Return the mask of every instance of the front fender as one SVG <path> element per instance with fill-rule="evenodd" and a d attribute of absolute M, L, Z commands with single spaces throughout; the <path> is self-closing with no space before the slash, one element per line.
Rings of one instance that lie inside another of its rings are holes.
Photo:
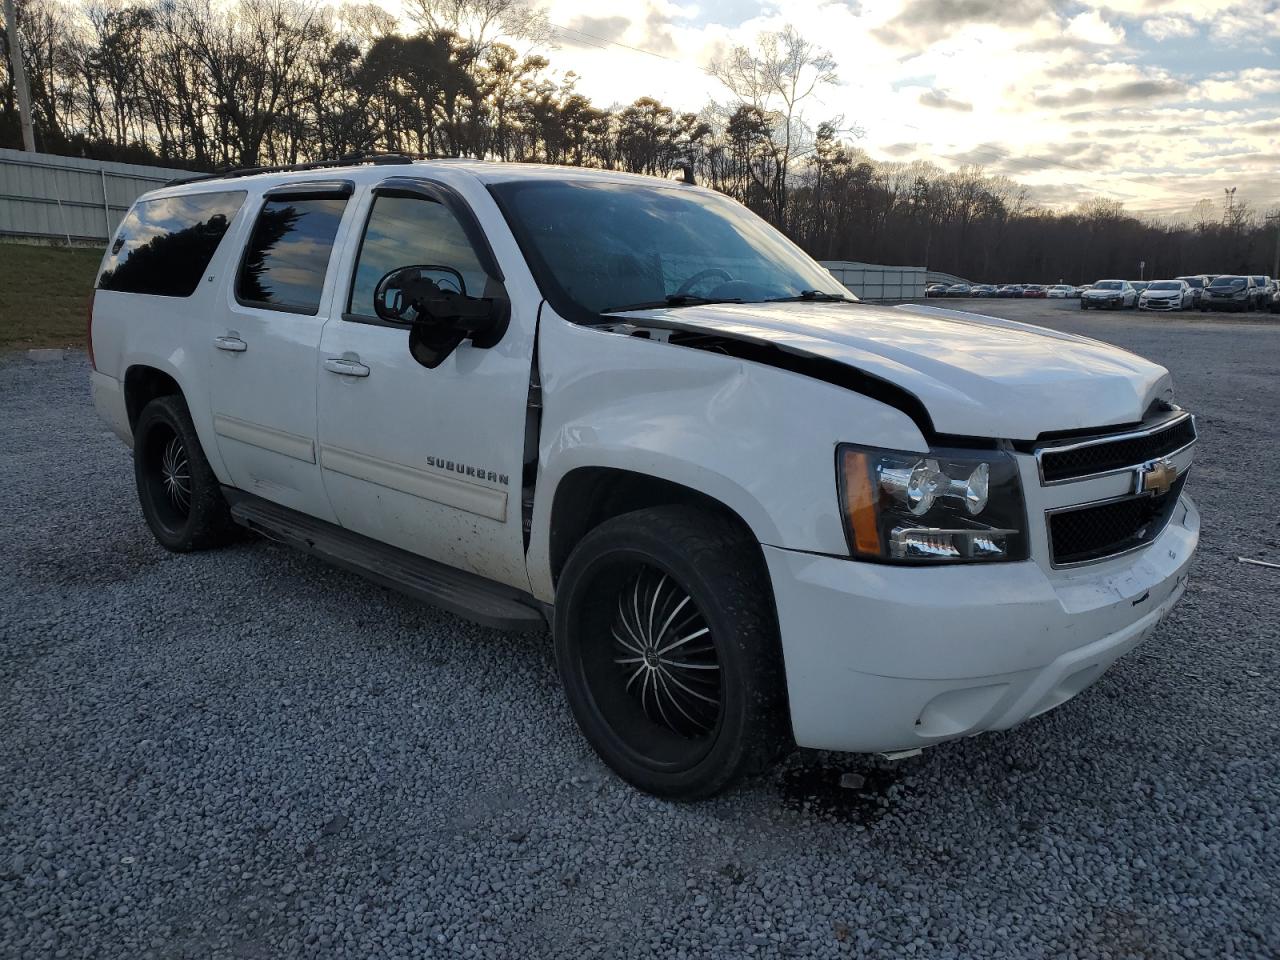
<path fill-rule="evenodd" d="M 550 601 L 554 592 L 550 564 L 550 514 L 559 482 L 580 467 L 611 467 L 660 478 L 695 490 L 718 501 L 741 517 L 762 544 L 836 555 L 847 553 L 836 485 L 835 448 L 841 441 L 924 451 L 928 445 L 910 417 L 888 405 L 834 385 L 760 363 L 664 341 L 571 324 L 544 307 L 539 349 L 543 404 L 539 449 L 539 468 L 528 559 L 535 595 Z"/>

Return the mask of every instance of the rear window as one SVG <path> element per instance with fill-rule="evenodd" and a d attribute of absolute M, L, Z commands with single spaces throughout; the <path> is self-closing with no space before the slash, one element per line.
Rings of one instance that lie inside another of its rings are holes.
<path fill-rule="evenodd" d="M 99 278 L 97 289 L 172 297 L 188 297 L 194 292 L 228 228 L 247 195 L 243 190 L 182 195 L 143 201 L 135 205 L 118 229 Z"/>
<path fill-rule="evenodd" d="M 333 244 L 347 201 L 346 197 L 267 199 L 254 226 L 237 279 L 236 294 L 240 302 L 272 309 L 314 315 L 318 312 L 322 290 Z"/>

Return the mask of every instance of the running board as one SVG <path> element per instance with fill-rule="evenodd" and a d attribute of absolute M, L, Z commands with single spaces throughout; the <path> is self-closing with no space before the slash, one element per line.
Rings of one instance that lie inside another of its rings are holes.
<path fill-rule="evenodd" d="M 413 554 L 233 488 L 222 487 L 234 520 L 240 525 L 406 595 L 493 628 L 512 631 L 545 630 L 548 622 L 533 597 L 512 588 Z"/>

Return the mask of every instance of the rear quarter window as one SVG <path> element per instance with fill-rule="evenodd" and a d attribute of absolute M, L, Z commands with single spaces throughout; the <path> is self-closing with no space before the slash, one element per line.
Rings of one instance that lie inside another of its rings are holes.
<path fill-rule="evenodd" d="M 98 289 L 172 297 L 188 297 L 193 294 L 246 195 L 244 190 L 183 195 L 142 201 L 135 205 L 119 227 L 99 276 Z"/>

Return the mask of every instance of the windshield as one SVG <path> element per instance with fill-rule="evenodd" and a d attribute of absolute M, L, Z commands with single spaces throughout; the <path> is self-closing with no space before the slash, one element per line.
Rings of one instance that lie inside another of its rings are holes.
<path fill-rule="evenodd" d="M 1152 283 L 1149 288 L 1151 290 L 1176 290 L 1180 289 L 1180 283 L 1176 281 L 1158 281 Z"/>
<path fill-rule="evenodd" d="M 1245 286 L 1245 278 L 1236 276 L 1222 276 L 1213 280 L 1210 286 L 1216 288 L 1226 288 L 1228 289 Z"/>
<path fill-rule="evenodd" d="M 491 186 L 543 292 L 561 313 L 579 321 L 604 312 L 720 300 L 752 302 L 792 298 L 854 297 L 835 278 L 759 217 L 728 197 L 687 187 L 583 180 L 561 181 L 512 181 Z"/>
<path fill-rule="evenodd" d="M 1093 285 L 1093 289 L 1098 290 L 1118 290 L 1122 289 L 1122 284 L 1118 281 L 1099 281 Z"/>

